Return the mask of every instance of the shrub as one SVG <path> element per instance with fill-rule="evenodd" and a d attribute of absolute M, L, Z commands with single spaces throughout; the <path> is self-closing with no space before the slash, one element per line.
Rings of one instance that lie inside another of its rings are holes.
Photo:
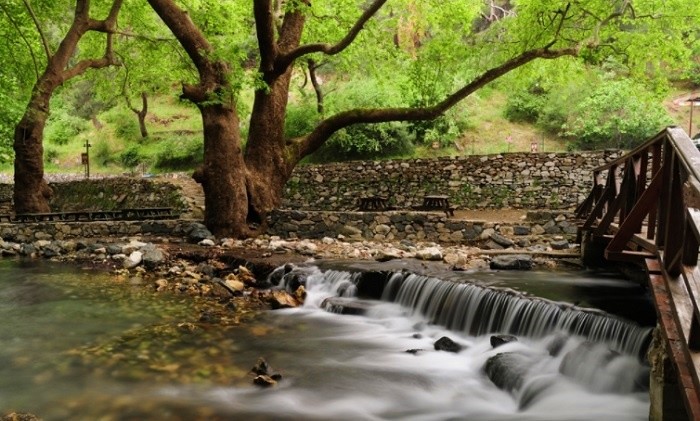
<path fill-rule="evenodd" d="M 203 142 L 201 137 L 195 137 L 189 138 L 183 137 L 163 141 L 155 155 L 154 167 L 159 170 L 168 170 L 179 171 L 192 169 L 199 165 L 203 162 Z"/>
<path fill-rule="evenodd" d="M 285 136 L 291 138 L 297 137 L 310 133 L 318 122 L 320 118 L 315 106 L 302 104 L 303 105 L 295 105 L 293 104 L 288 107 L 285 123 Z"/>
<path fill-rule="evenodd" d="M 566 136 L 572 139 L 572 146 L 579 149 L 622 148 L 632 148 L 650 137 L 666 126 L 673 122 L 661 104 L 641 87 L 628 80 L 619 80 L 600 84 L 583 100 L 574 106 L 566 125 Z"/>
<path fill-rule="evenodd" d="M 59 109 L 52 113 L 47 123 L 44 134 L 46 140 L 51 143 L 59 145 L 64 145 L 81 133 L 90 129 L 89 122 L 78 117 L 69 114 L 60 109 Z"/>
<path fill-rule="evenodd" d="M 133 146 L 123 151 L 120 155 L 120 160 L 123 166 L 133 172 L 137 166 L 143 162 L 143 157 L 137 148 Z"/>
<path fill-rule="evenodd" d="M 116 106 L 105 112 L 102 116 L 105 122 L 109 123 L 115 127 L 115 135 L 120 138 L 126 140 L 140 140 L 141 138 L 137 116 L 131 111 L 121 106 Z"/>

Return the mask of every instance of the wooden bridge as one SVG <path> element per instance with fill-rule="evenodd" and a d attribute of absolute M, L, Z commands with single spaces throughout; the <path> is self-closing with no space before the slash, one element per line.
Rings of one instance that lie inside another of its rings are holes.
<path fill-rule="evenodd" d="M 580 220 L 579 241 L 582 245 L 584 260 L 590 259 L 596 249 L 603 252 L 601 257 L 608 261 L 635 263 L 646 270 L 650 289 L 656 305 L 659 326 L 666 341 L 668 355 L 673 364 L 688 418 L 700 421 L 700 270 L 697 265 L 700 240 L 700 153 L 684 131 L 676 127 L 670 127 L 627 154 L 594 170 L 592 191 L 576 211 Z"/>

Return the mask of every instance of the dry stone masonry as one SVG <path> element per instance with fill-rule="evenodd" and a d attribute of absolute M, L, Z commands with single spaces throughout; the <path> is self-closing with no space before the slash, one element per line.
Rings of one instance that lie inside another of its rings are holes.
<path fill-rule="evenodd" d="M 306 165 L 297 167 L 287 185 L 283 207 L 293 209 L 340 211 L 355 210 L 359 196 L 376 194 L 389 196 L 391 205 L 401 210 L 420 205 L 424 194 L 448 195 L 452 204 L 464 209 L 487 209 L 510 208 L 535 209 L 572 209 L 585 198 L 591 187 L 593 169 L 620 155 L 620 151 L 595 151 L 571 153 L 519 153 L 477 156 L 449 157 L 433 159 L 393 160 L 381 161 L 358 161 L 317 165 Z"/>

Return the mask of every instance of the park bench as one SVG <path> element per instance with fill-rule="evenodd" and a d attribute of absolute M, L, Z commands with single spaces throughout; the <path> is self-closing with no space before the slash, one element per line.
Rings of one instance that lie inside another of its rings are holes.
<path fill-rule="evenodd" d="M 441 211 L 445 212 L 446 216 L 454 216 L 454 211 L 456 207 L 450 205 L 449 201 L 449 197 L 445 195 L 427 195 L 423 197 L 423 201 L 422 205 L 418 206 L 414 206 L 413 209 L 421 211 Z"/>

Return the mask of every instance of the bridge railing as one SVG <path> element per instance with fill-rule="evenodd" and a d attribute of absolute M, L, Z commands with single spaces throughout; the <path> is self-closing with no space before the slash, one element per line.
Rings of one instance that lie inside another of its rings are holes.
<path fill-rule="evenodd" d="M 700 242 L 700 153 L 685 132 L 677 127 L 669 127 L 627 154 L 594 170 L 592 191 L 577 209 L 577 215 L 582 222 L 579 228 L 579 239 L 583 245 L 591 241 L 605 245 L 604 257 L 610 261 L 634 262 L 646 267 L 659 316 L 659 323 L 663 328 L 676 367 L 689 414 L 700 418 L 700 272 L 698 265 L 698 254 Z"/>

